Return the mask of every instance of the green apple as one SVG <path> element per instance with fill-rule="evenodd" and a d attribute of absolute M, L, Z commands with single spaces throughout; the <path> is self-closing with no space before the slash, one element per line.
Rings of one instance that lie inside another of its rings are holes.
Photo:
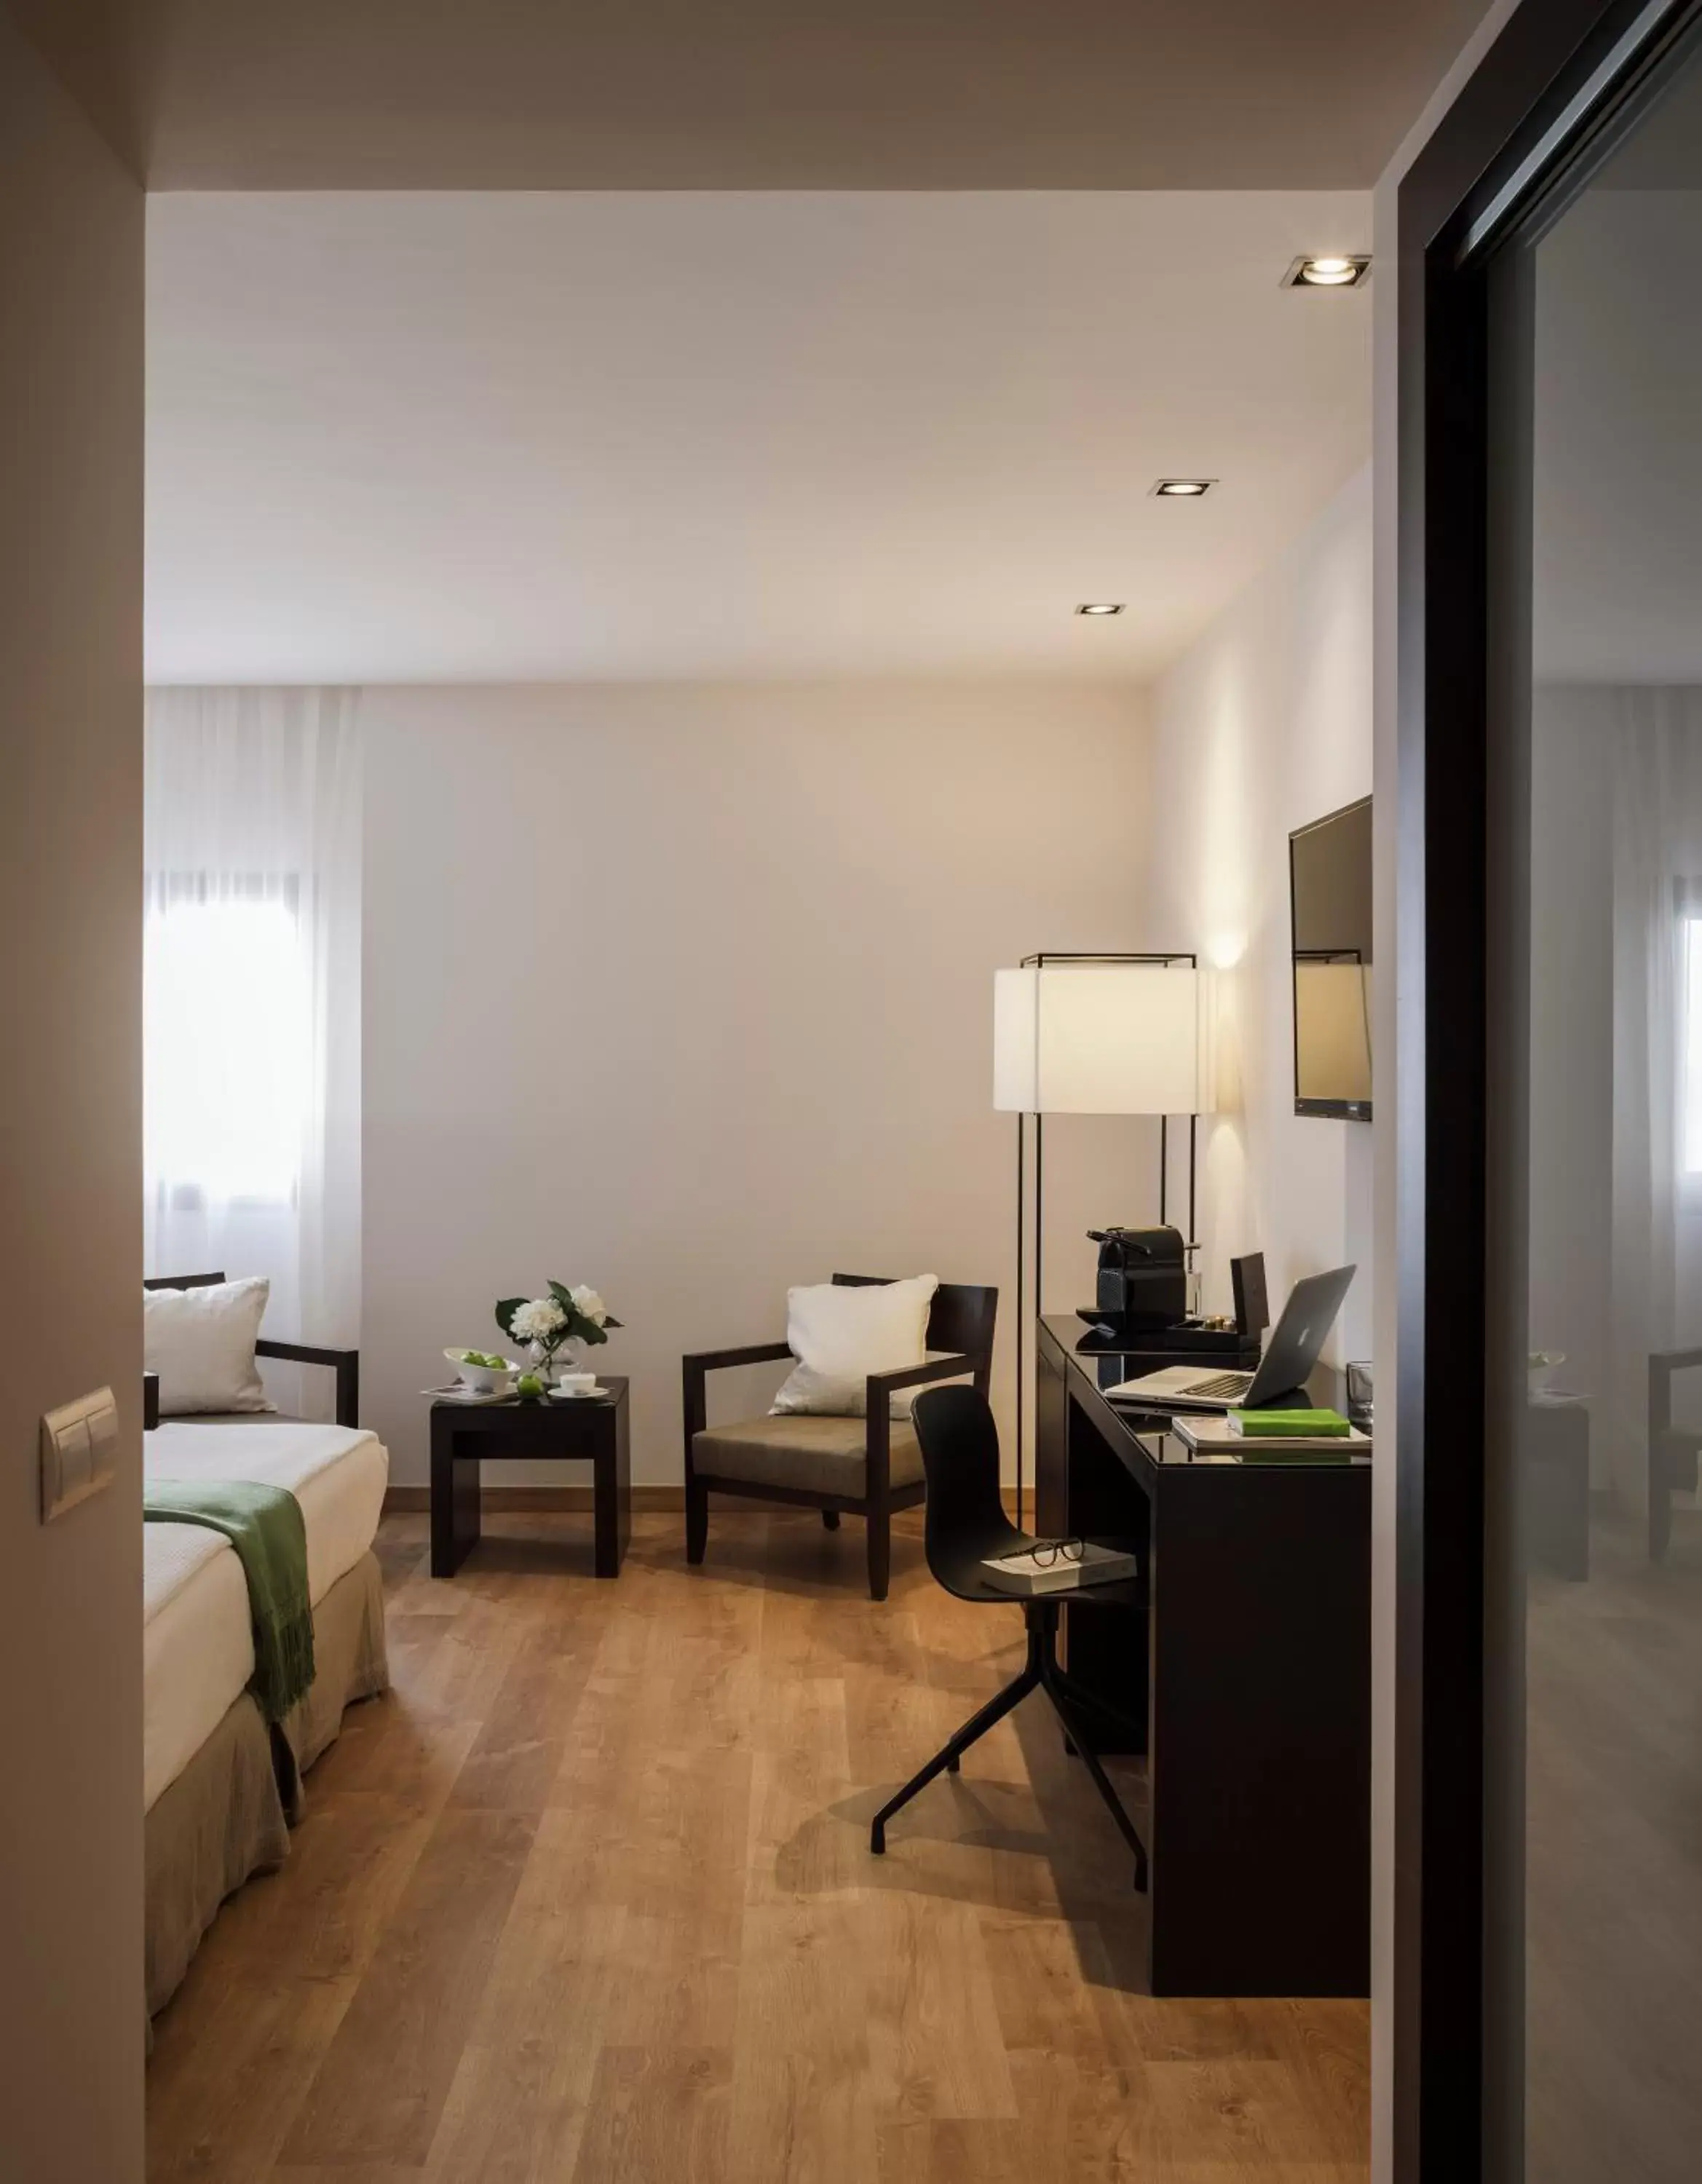
<path fill-rule="evenodd" d="M 544 1393 L 544 1384 L 540 1376 L 533 1373 L 521 1373 L 516 1382 L 516 1391 L 523 1398 L 532 1400 L 542 1398 Z"/>

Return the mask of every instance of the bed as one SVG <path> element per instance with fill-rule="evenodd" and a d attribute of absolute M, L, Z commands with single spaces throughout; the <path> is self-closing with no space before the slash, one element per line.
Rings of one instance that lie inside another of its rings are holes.
<path fill-rule="evenodd" d="M 152 2017 L 175 1990 L 220 1903 L 253 1872 L 281 1862 L 302 1802 L 301 1776 L 338 1733 L 346 1705 L 387 1687 L 381 1581 L 372 1548 L 387 1479 L 387 1453 L 373 1435 L 354 1427 L 254 1417 L 232 1421 L 168 1420 L 144 1436 L 144 1468 L 149 1479 L 247 1479 L 288 1490 L 302 1507 L 314 1635 L 314 1682 L 274 1731 L 246 1689 L 255 1666 L 247 1586 L 236 1552 L 221 1535 L 195 1524 L 154 1522 L 144 1526 L 144 1790 L 147 1882 L 147 2005 Z"/>

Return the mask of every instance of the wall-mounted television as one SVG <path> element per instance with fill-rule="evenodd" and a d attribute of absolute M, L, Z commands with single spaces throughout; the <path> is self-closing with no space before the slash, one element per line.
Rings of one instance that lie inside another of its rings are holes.
<path fill-rule="evenodd" d="M 1296 1114 L 1359 1120 L 1371 1117 L 1372 830 L 1371 798 L 1367 797 L 1290 834 L 1290 861 Z"/>

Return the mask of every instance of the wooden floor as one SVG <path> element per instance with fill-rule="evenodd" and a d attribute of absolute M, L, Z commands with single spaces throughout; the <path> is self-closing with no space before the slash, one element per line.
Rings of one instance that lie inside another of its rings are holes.
<path fill-rule="evenodd" d="M 503 1515 L 454 1581 L 426 1575 L 424 1518 L 387 1518 L 379 1543 L 390 1589 L 393 1694 L 350 1711 L 342 1738 L 316 1769 L 289 1864 L 229 1903 L 157 2031 L 149 2081 L 150 2179 L 342 2184 L 1026 2184 L 1040 2178 L 1154 2184 L 1348 2184 L 1367 2175 L 1366 2010 L 1356 2003 L 1154 2001 L 1139 1990 L 1143 1907 L 1114 1830 L 1036 1698 L 895 1822 L 884 1862 L 866 1849 L 870 1814 L 1020 1662 L 1020 1618 L 949 1601 L 927 1579 L 913 1518 L 895 1544 L 892 1599 L 877 1608 L 864 1595 L 861 1528 L 828 1535 L 813 1516 L 715 1515 L 704 1569 L 686 1568 L 678 1516 L 644 1515 L 618 1583 L 591 1579 L 589 1518 Z"/>
<path fill-rule="evenodd" d="M 1592 1514 L 1589 1580 L 1575 1583 L 1538 1574 L 1530 1585 L 1527 1624 L 1525 2105 L 1529 2132 L 1528 2175 L 1548 2184 L 1647 2184 L 1696 2176 L 1702 2167 L 1702 2073 L 1696 2059 L 1696 2030 L 1702 2008 L 1702 1513 L 1680 1505 L 1666 1561 L 1649 1562 L 1644 1522 L 1602 1500 Z"/>

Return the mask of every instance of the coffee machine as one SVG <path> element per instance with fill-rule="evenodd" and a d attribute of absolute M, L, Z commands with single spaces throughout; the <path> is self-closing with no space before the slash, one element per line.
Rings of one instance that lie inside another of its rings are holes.
<path fill-rule="evenodd" d="M 1165 1225 L 1141 1230 L 1118 1226 L 1087 1234 L 1099 1246 L 1093 1320 L 1126 1340 L 1155 1333 L 1187 1318 L 1188 1248 L 1179 1229 Z"/>
<path fill-rule="evenodd" d="M 1077 1351 L 1101 1351 L 1119 1360 L 1129 1374 L 1210 1359 L 1233 1369 L 1251 1369 L 1259 1358 L 1261 1336 L 1268 1321 L 1262 1254 L 1252 1254 L 1231 1262 L 1237 1312 L 1232 1321 L 1208 1319 L 1188 1311 L 1189 1255 L 1193 1248 L 1172 1225 L 1138 1229 L 1119 1226 L 1087 1233 L 1099 1246 L 1094 1306 L 1079 1307 L 1077 1316 L 1087 1324 Z"/>

